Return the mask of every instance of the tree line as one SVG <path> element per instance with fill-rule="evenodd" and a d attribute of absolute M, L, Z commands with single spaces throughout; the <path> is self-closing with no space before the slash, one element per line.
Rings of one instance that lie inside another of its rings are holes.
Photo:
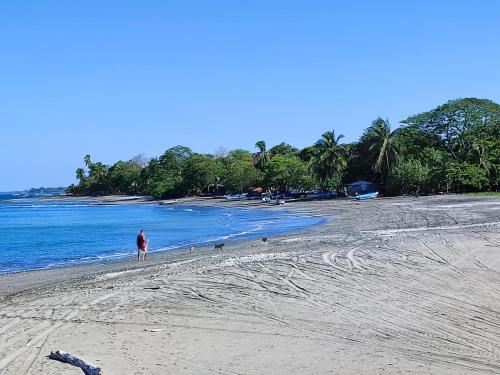
<path fill-rule="evenodd" d="M 377 118 L 363 133 L 357 142 L 342 143 L 343 135 L 336 135 L 334 130 L 325 132 L 317 142 L 300 150 L 284 142 L 269 148 L 263 140 L 257 142 L 255 152 L 239 149 L 227 152 L 222 149 L 212 154 L 199 154 L 184 146 L 176 146 L 168 149 L 161 156 L 148 159 L 140 155 L 128 161 L 119 161 L 111 166 L 92 161 L 88 154 L 84 159 L 85 168 L 76 169 L 77 183 L 68 187 L 68 193 L 80 195 L 129 194 L 144 194 L 159 198 L 171 198 L 193 195 L 248 191 L 257 188 L 281 190 L 288 189 L 337 191 L 345 184 L 358 180 L 366 180 L 376 183 L 382 193 L 389 195 L 498 190 L 500 177 L 500 105 L 490 100 L 470 98 L 452 100 L 429 111 L 411 116 L 401 122 L 401 126 L 393 131 L 388 120 Z"/>

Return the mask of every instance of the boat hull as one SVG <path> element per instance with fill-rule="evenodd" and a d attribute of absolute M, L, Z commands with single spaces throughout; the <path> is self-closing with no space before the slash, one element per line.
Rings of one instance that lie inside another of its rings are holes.
<path fill-rule="evenodd" d="M 378 192 L 373 192 L 375 193 L 369 193 L 356 196 L 356 200 L 364 200 L 373 199 L 377 197 L 378 196 Z"/>

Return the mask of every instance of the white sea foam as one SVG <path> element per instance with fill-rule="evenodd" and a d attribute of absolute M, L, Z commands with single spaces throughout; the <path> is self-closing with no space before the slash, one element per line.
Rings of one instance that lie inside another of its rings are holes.
<path fill-rule="evenodd" d="M 225 260 L 221 262 L 221 266 L 225 267 L 252 262 L 260 262 L 279 259 L 291 259 L 297 253 L 289 252 L 280 252 L 278 253 L 261 253 L 244 256 L 238 257 L 232 257 Z"/>
<path fill-rule="evenodd" d="M 96 276 L 94 280 L 97 281 L 102 281 L 107 280 L 121 276 L 129 274 L 134 274 L 139 272 L 143 272 L 143 270 L 139 268 L 140 269 L 124 270 L 125 271 L 110 272 L 103 275 Z"/>
<path fill-rule="evenodd" d="M 362 231 L 362 233 L 367 233 L 383 235 L 391 235 L 396 233 L 415 232 L 427 231 L 444 230 L 449 230 L 466 228 L 485 227 L 495 226 L 500 225 L 500 222 L 490 222 L 486 223 L 467 224 L 461 225 L 442 226 L 430 227 L 423 227 L 407 228 L 384 230 L 372 230 Z"/>

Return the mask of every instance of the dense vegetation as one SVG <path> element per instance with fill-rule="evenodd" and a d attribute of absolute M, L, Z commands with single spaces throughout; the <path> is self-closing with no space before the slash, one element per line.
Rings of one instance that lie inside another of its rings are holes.
<path fill-rule="evenodd" d="M 235 191 L 244 191 L 259 187 L 266 189 L 337 190 L 345 184 L 361 179 L 376 182 L 384 194 L 419 194 L 443 192 L 472 192 L 498 190 L 500 177 L 500 105 L 488 100 L 467 98 L 450 101 L 430 111 L 411 116 L 401 122 L 403 126 L 393 131 L 388 121 L 378 117 L 364 132 L 357 142 L 349 144 L 341 143 L 342 135 L 336 135 L 334 131 L 327 131 L 316 143 L 301 150 L 285 143 L 280 144 L 268 149 L 264 141 L 257 142 L 255 154 L 245 150 L 219 151 L 214 154 L 198 154 L 186 147 L 178 146 L 166 150 L 163 155 L 148 160 L 140 155 L 129 161 L 119 161 L 111 166 L 92 161 L 88 154 L 84 160 L 86 169 L 78 168 L 75 173 L 79 183 L 68 188 L 69 193 L 84 195 L 121 194 L 146 194 L 161 198 L 167 198 L 198 194 L 218 194 Z"/>

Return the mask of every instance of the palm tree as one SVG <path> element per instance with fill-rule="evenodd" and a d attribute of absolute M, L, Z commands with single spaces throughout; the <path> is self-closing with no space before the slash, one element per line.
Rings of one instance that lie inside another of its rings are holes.
<path fill-rule="evenodd" d="M 391 128 L 388 120 L 384 120 L 378 117 L 367 130 L 365 136 L 365 140 L 368 144 L 368 148 L 373 160 L 372 170 L 379 175 L 381 184 L 384 180 L 384 177 L 387 173 L 392 162 L 398 158 L 399 147 L 396 137 L 396 130 L 391 132 Z"/>
<path fill-rule="evenodd" d="M 92 163 L 91 168 L 90 175 L 99 183 L 103 183 L 107 175 L 108 171 L 108 167 L 102 163 L 100 162 L 96 162 L 98 163 Z"/>
<path fill-rule="evenodd" d="M 83 168 L 78 168 L 76 171 L 76 177 L 79 181 L 80 183 L 84 183 L 83 182 L 85 178 L 85 173 Z"/>
<path fill-rule="evenodd" d="M 266 166 L 270 159 L 270 154 L 267 150 L 265 141 L 261 140 L 256 143 L 254 146 L 260 150 L 252 155 L 252 160 L 255 167 L 261 170 Z"/>
<path fill-rule="evenodd" d="M 91 169 L 92 164 L 91 157 L 88 153 L 84 158 L 84 162 L 87 167 L 87 168 Z"/>
<path fill-rule="evenodd" d="M 449 168 L 450 162 L 449 157 L 447 153 L 437 149 L 431 148 L 426 151 L 426 157 L 428 164 L 430 167 L 430 175 L 431 185 L 436 187 L 439 192 L 444 187 L 447 194 L 449 192 L 450 184 L 450 173 Z M 446 182 L 446 187 L 441 185 Z"/>
<path fill-rule="evenodd" d="M 345 136 L 341 135 L 335 137 L 335 131 L 328 131 L 323 134 L 321 139 L 320 139 L 315 143 L 314 147 L 316 151 L 311 161 L 311 168 L 313 173 L 317 176 L 320 181 L 326 181 L 336 176 L 340 178 L 340 174 L 347 165 L 347 154 L 345 146 L 338 142 Z"/>
<path fill-rule="evenodd" d="M 495 172 L 496 170 L 495 166 L 491 161 L 489 157 L 488 151 L 487 149 L 482 142 L 478 141 L 474 142 L 472 146 L 473 150 L 477 153 L 477 157 L 478 165 L 480 168 L 484 169 L 487 176 L 491 176 L 491 172 Z"/>

